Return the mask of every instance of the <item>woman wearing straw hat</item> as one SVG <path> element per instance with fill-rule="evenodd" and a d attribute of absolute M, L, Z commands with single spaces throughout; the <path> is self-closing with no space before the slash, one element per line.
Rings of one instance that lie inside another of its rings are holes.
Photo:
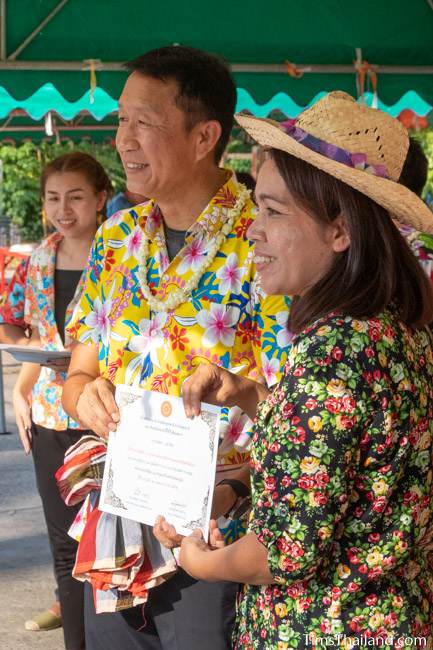
<path fill-rule="evenodd" d="M 245 583 L 240 599 L 234 648 L 267 649 L 372 645 L 399 647 L 410 644 L 432 649 L 433 594 L 432 552 L 433 508 L 431 459 L 433 450 L 433 351 L 428 323 L 433 322 L 433 295 L 430 283 L 390 217 L 433 233 L 433 215 L 417 196 L 398 182 L 409 142 L 404 126 L 383 112 L 358 105 L 350 96 L 338 92 L 326 95 L 284 132 L 272 121 L 239 115 L 238 123 L 270 153 L 260 172 L 256 189 L 259 213 L 248 234 L 255 242 L 255 259 L 265 292 L 294 295 L 289 327 L 295 338 L 281 383 L 272 391 L 213 365 L 201 366 L 184 388 L 185 411 L 191 418 L 199 412 L 201 399 L 225 406 L 239 405 L 256 420 L 252 448 L 252 507 L 248 535 L 225 548 L 214 522 L 209 546 L 197 531 L 182 541 L 179 564 L 195 578 Z M 168 542 L 175 532 L 161 517 L 155 527 L 155 534 Z"/>

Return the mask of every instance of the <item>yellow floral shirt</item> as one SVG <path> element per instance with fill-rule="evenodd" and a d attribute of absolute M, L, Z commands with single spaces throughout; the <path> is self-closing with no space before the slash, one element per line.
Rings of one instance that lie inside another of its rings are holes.
<path fill-rule="evenodd" d="M 227 220 L 242 188 L 231 175 L 187 233 L 184 247 L 171 262 L 168 257 L 161 214 L 154 201 L 117 213 L 101 226 L 96 236 L 87 270 L 83 293 L 68 327 L 69 335 L 81 342 L 98 346 L 101 375 L 118 384 L 136 385 L 146 389 L 180 396 L 183 381 L 202 363 L 212 362 L 231 369 L 238 368 L 243 375 L 257 378 L 263 377 L 270 386 L 278 381 L 290 341 L 286 326 L 289 301 L 281 297 L 266 297 L 260 289 L 253 260 L 253 246 L 245 234 L 253 218 L 255 207 L 250 197 L 236 217 L 232 228 L 188 300 L 173 310 L 152 312 L 141 291 L 139 268 L 146 264 L 148 286 L 159 299 L 167 299 L 176 288 L 183 288 L 212 249 L 216 237 Z M 249 440 L 248 419 L 235 408 L 224 414 L 219 459 L 219 471 L 232 469 L 243 463 Z M 148 260 L 141 259 L 141 249 L 144 236 L 149 240 Z"/>

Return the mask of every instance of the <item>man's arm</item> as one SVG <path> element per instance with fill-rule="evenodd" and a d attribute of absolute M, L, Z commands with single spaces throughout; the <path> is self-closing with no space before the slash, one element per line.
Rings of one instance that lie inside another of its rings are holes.
<path fill-rule="evenodd" d="M 237 501 L 239 497 L 233 486 L 229 483 L 216 484 L 213 497 L 211 518 L 215 519 L 225 515 L 230 511 Z M 250 492 L 250 469 L 249 462 L 247 461 L 235 472 L 230 472 L 230 476 L 229 481 L 236 481 L 242 483 Z"/>
<path fill-rule="evenodd" d="M 68 375 L 63 391 L 62 402 L 65 411 L 84 428 L 90 429 L 103 438 L 107 438 L 110 430 L 115 430 L 119 421 L 119 411 L 114 398 L 115 387 L 110 381 L 100 376 L 99 372 L 98 351 L 97 346 L 80 343 L 76 343 L 73 349 Z"/>

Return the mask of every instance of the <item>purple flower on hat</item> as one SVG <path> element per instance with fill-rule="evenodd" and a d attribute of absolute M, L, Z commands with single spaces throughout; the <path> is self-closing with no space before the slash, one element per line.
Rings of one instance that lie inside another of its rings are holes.
<path fill-rule="evenodd" d="M 375 175 L 379 176 L 383 178 L 389 179 L 389 176 L 386 167 L 383 165 L 378 164 L 376 165 L 372 165 L 375 171 L 374 170 Z"/>
<path fill-rule="evenodd" d="M 287 133 L 289 134 L 290 131 L 296 122 L 296 120 L 290 118 L 280 123 L 281 128 Z"/>
<path fill-rule="evenodd" d="M 367 162 L 366 155 L 362 153 L 352 153 L 351 156 L 352 166 L 359 169 L 364 169 L 366 165 Z"/>
<path fill-rule="evenodd" d="M 280 124 L 284 131 L 295 140 L 311 150 L 324 156 L 331 160 L 359 170 L 366 171 L 371 174 L 385 178 L 389 178 L 385 165 L 379 165 L 369 164 L 365 153 L 352 153 L 344 149 L 320 139 L 308 133 L 296 125 L 296 120 L 288 119 Z"/>

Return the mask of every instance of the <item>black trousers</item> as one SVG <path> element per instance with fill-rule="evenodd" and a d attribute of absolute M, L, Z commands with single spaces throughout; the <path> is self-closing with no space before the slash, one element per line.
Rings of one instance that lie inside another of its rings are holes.
<path fill-rule="evenodd" d="M 235 603 L 238 584 L 225 582 L 209 583 L 194 580 L 180 569 L 177 574 L 161 585 L 150 590 L 148 603 L 122 612 L 95 614 L 92 590 L 88 583 L 85 589 L 85 612 L 86 650 L 228 650 L 232 647 L 231 638 L 235 617 Z"/>
<path fill-rule="evenodd" d="M 55 478 L 55 472 L 63 463 L 66 450 L 81 438 L 86 432 L 81 430 L 69 429 L 65 431 L 57 431 L 48 429 L 33 423 L 32 430 L 33 439 L 32 448 L 37 485 L 42 502 L 52 554 L 60 604 L 65 644 L 66 650 L 85 650 L 84 633 L 84 584 L 72 578 L 72 571 L 75 561 L 77 544 L 67 533 L 81 505 L 70 507 L 66 506 L 60 496 Z"/>

